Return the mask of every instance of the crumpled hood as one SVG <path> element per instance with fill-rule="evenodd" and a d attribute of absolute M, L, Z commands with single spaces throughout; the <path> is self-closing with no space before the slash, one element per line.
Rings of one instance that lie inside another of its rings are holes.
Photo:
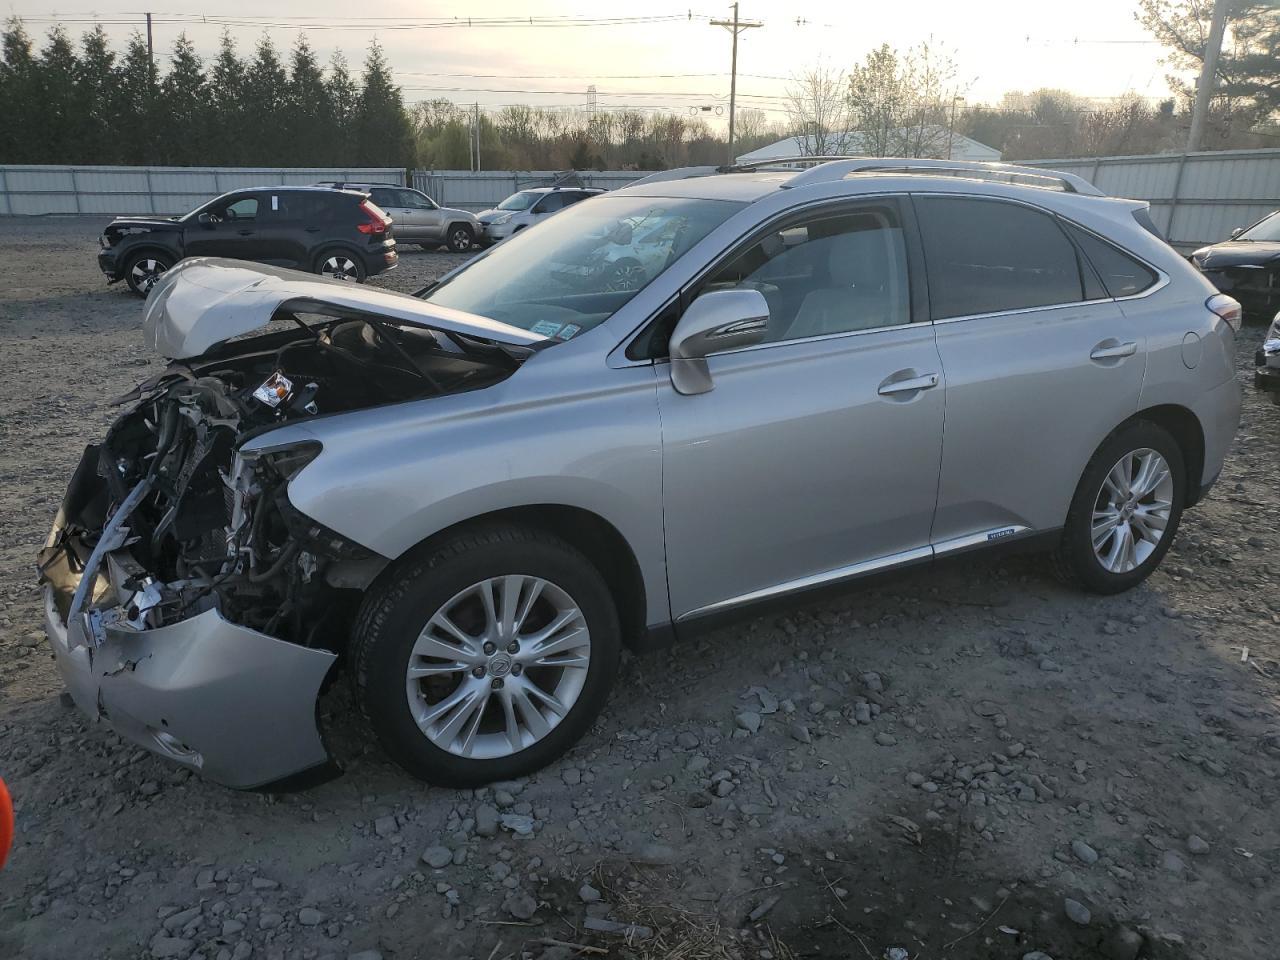
<path fill-rule="evenodd" d="M 516 346 L 532 346 L 548 341 L 546 337 L 495 320 L 436 305 L 411 296 L 271 266 L 219 258 L 186 259 L 162 275 L 152 287 L 144 308 L 144 338 L 149 348 L 170 359 L 197 357 L 223 341 L 263 328 L 282 311 L 357 319 L 374 317 Z"/>
<path fill-rule="evenodd" d="M 175 231 L 181 229 L 181 222 L 175 218 L 155 217 L 119 217 L 111 221 L 104 230 L 105 233 L 133 230 L 148 230 Z"/>
<path fill-rule="evenodd" d="M 508 216 L 522 211 L 501 210 L 496 208 L 490 208 L 475 215 L 478 220 L 482 223 L 488 223 L 503 217 Z"/>
<path fill-rule="evenodd" d="M 1202 269 L 1221 269 L 1234 266 L 1267 264 L 1280 257 L 1280 243 L 1272 242 L 1238 241 L 1229 241 L 1201 248 L 1192 254 L 1193 262 Z"/>

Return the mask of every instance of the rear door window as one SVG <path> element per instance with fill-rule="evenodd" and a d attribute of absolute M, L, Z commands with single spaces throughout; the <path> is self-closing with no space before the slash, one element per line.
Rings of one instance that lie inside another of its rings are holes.
<path fill-rule="evenodd" d="M 1054 217 L 1022 205 L 995 200 L 928 196 L 915 198 L 925 254 L 932 317 L 936 320 L 1078 302 L 1085 298 L 1080 266 L 1075 249 Z"/>
<path fill-rule="evenodd" d="M 380 207 L 384 209 L 405 206 L 398 197 L 399 191 L 392 188 L 372 188 L 369 192 L 371 200 Z"/>
<path fill-rule="evenodd" d="M 562 195 L 558 193 L 552 193 L 544 196 L 538 203 L 533 210 L 534 213 L 549 213 L 561 210 L 564 204 Z"/>
<path fill-rule="evenodd" d="M 1079 246 L 1092 266 L 1097 272 L 1108 294 L 1113 297 L 1132 296 L 1150 288 L 1159 277 L 1152 269 L 1111 244 L 1072 224 L 1066 224 L 1066 229 Z"/>

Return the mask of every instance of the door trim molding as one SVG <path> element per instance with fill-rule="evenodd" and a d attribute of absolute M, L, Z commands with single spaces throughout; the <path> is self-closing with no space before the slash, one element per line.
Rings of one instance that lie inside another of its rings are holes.
<path fill-rule="evenodd" d="M 696 608 L 676 617 L 674 623 L 678 625 L 713 614 L 723 613 L 731 609 L 860 578 L 872 574 L 966 551 L 1021 540 L 1036 532 L 1026 525 L 1010 524 L 948 539 L 928 546 L 920 547 L 844 566 L 783 582 Z"/>

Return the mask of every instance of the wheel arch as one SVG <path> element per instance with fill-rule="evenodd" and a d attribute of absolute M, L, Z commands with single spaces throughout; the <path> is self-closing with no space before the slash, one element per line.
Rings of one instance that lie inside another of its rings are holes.
<path fill-rule="evenodd" d="M 123 275 L 125 265 L 140 255 L 153 254 L 160 254 L 172 261 L 174 265 L 183 258 L 182 254 L 173 248 L 153 239 L 149 239 L 137 243 L 121 251 L 121 255 L 117 261 L 121 266 L 121 274 Z"/>
<path fill-rule="evenodd" d="M 330 240 L 318 245 L 311 254 L 310 261 L 310 270 L 315 271 L 321 262 L 321 258 L 330 253 L 339 251 L 349 254 L 363 266 L 364 260 L 359 247 L 355 244 L 342 240 Z"/>
<path fill-rule="evenodd" d="M 640 646 L 646 634 L 646 590 L 642 570 L 633 548 L 616 526 L 597 513 L 582 507 L 549 503 L 516 506 L 498 509 L 456 522 L 433 533 L 406 552 L 404 556 L 420 554 L 461 533 L 477 527 L 501 525 L 520 525 L 534 528 L 560 538 L 583 554 L 603 576 L 616 602 L 624 645 L 632 649 Z M 399 564 L 391 563 L 380 576 L 386 575 Z"/>
<path fill-rule="evenodd" d="M 1187 407 L 1175 404 L 1163 404 L 1142 410 L 1127 420 L 1121 426 L 1137 421 L 1146 421 L 1154 423 L 1169 432 L 1178 444 L 1184 460 L 1187 496 L 1185 506 L 1194 506 L 1200 498 L 1203 485 L 1202 479 L 1205 460 L 1205 436 L 1203 427 L 1195 413 Z"/>

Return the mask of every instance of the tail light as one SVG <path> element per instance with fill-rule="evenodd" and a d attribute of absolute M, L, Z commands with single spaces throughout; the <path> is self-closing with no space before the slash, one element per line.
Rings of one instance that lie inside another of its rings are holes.
<path fill-rule="evenodd" d="M 369 200 L 366 199 L 359 204 L 359 209 L 366 219 L 362 222 L 357 224 L 357 231 L 367 235 L 380 235 L 385 233 L 392 223 L 392 219 L 383 211 Z"/>
<path fill-rule="evenodd" d="M 1205 305 L 1209 310 L 1227 323 L 1235 332 L 1239 332 L 1242 326 L 1243 316 L 1243 309 L 1240 303 L 1233 298 L 1222 294 L 1215 294 L 1208 299 Z"/>

